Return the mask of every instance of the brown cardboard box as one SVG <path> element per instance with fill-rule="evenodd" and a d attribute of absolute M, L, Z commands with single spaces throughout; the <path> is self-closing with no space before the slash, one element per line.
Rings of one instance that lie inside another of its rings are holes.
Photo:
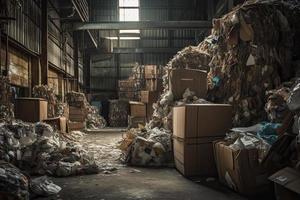
<path fill-rule="evenodd" d="M 211 137 L 214 136 L 225 136 L 226 132 L 232 127 L 232 106 L 228 104 L 187 104 L 182 106 L 175 106 L 173 109 L 173 134 L 178 137 L 183 138 Z"/>
<path fill-rule="evenodd" d="M 129 88 L 135 88 L 135 80 L 131 79 L 126 79 L 128 80 L 120 80 L 118 81 L 119 85 L 119 90 L 122 91 L 128 91 Z"/>
<path fill-rule="evenodd" d="M 157 91 L 159 92 L 163 90 L 163 88 L 162 79 L 146 79 L 146 90 L 151 91 Z"/>
<path fill-rule="evenodd" d="M 37 98 L 18 98 L 16 99 L 15 108 L 15 115 L 16 119 L 20 119 L 26 122 L 37 122 L 47 119 L 47 106 L 48 104 L 46 100 L 45 99 Z"/>
<path fill-rule="evenodd" d="M 129 102 L 130 106 L 130 115 L 133 117 L 146 117 L 147 113 L 146 112 L 146 105 L 144 103 L 140 102 L 131 101 Z"/>
<path fill-rule="evenodd" d="M 82 122 L 73 122 L 69 121 L 68 124 L 67 128 L 68 126 L 68 132 L 79 130 L 83 130 L 85 128 L 85 124 Z"/>
<path fill-rule="evenodd" d="M 64 117 L 58 117 L 54 118 L 49 118 L 42 121 L 50 125 L 55 129 L 63 133 L 67 133 L 67 119 Z"/>
<path fill-rule="evenodd" d="M 160 74 L 159 66 L 155 65 L 146 65 L 144 66 L 145 70 L 145 79 L 159 78 Z"/>
<path fill-rule="evenodd" d="M 138 128 L 139 126 L 140 125 L 145 126 L 146 122 L 146 118 L 144 117 L 132 117 L 132 116 L 128 118 L 128 124 L 130 128 Z"/>
<path fill-rule="evenodd" d="M 156 102 L 158 100 L 159 96 L 159 92 L 157 91 L 142 91 L 140 92 L 141 94 L 141 102 L 146 103 L 151 103 L 151 104 Z"/>
<path fill-rule="evenodd" d="M 206 98 L 207 90 L 207 74 L 205 71 L 190 69 L 173 69 L 170 74 L 169 81 L 169 87 L 172 92 L 174 96 L 174 99 L 177 100 L 182 99 L 182 96 L 185 90 L 188 88 L 192 91 L 194 91 L 196 96 L 200 98 Z"/>
<path fill-rule="evenodd" d="M 88 112 L 84 109 L 72 106 L 70 106 L 69 109 L 69 119 L 70 121 L 79 122 L 84 122 L 87 114 L 86 112 Z"/>
<path fill-rule="evenodd" d="M 132 100 L 136 99 L 136 91 L 128 91 L 124 92 L 120 91 L 118 93 L 119 99 L 125 99 Z"/>
<path fill-rule="evenodd" d="M 299 200 L 300 198 L 300 172 L 294 169 L 287 167 L 277 172 L 268 178 L 273 182 L 274 182 L 275 194 L 277 200 Z"/>
<path fill-rule="evenodd" d="M 220 182 L 221 182 L 238 192 L 245 195 L 255 195 L 260 194 L 264 192 L 268 192 L 270 188 L 270 182 L 268 181 L 268 177 L 267 170 L 263 169 L 259 163 L 258 158 L 258 149 L 249 149 L 235 150 L 231 149 L 225 141 L 218 141 L 214 143 L 214 151 L 217 168 Z"/>
<path fill-rule="evenodd" d="M 217 137 L 207 137 L 188 139 L 184 139 L 176 137 L 173 137 L 174 155 L 175 165 L 178 170 L 185 176 L 203 176 L 208 177 L 213 176 L 217 176 L 217 171 L 215 162 L 214 158 L 213 147 L 213 141 L 221 138 Z"/>

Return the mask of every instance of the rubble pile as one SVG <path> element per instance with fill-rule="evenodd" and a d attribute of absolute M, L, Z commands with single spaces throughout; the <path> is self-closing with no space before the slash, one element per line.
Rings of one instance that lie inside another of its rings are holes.
<path fill-rule="evenodd" d="M 1 76 L 0 77 L 0 121 L 9 121 L 14 118 L 14 114 L 13 105 L 11 102 L 12 97 L 11 88 L 8 78 Z"/>
<path fill-rule="evenodd" d="M 282 80 L 290 79 L 291 71 L 290 66 L 294 47 L 293 40 L 294 32 L 300 30 L 295 30 L 292 18 L 296 19 L 296 16 L 292 17 L 291 12 L 299 16 L 299 9 L 288 2 L 284 3 L 280 1 L 248 1 L 243 4 L 234 8 L 235 9 L 221 18 L 213 20 L 213 25 L 212 34 L 199 44 L 199 48 L 202 50 L 207 48 L 211 58 L 209 65 L 210 69 L 208 76 L 209 91 L 208 99 L 214 102 L 221 103 L 230 103 L 233 107 L 235 115 L 234 118 L 234 125 L 239 126 L 246 126 L 261 120 L 264 113 L 265 92 L 279 86 Z"/>
<path fill-rule="evenodd" d="M 119 99 L 117 100 L 110 100 L 109 103 L 109 123 L 110 127 L 127 127 L 128 121 L 129 106 L 129 102 L 126 100 Z"/>
<path fill-rule="evenodd" d="M 68 105 L 71 106 L 84 110 L 87 114 L 85 119 L 86 127 L 86 128 L 93 129 L 98 128 L 102 128 L 106 127 L 107 124 L 104 118 L 100 115 L 98 110 L 97 108 L 90 105 L 86 99 L 85 95 L 84 93 L 76 92 L 72 91 L 72 92 L 67 93 L 66 98 Z"/>
<path fill-rule="evenodd" d="M 34 124 L 25 123 L 20 121 L 13 121 L 12 124 L 2 123 L 0 126 L 0 142 L 1 146 L 0 153 L 0 158 L 15 165 L 21 169 L 27 171 L 31 174 L 37 174 L 42 175 L 46 174 L 54 176 L 68 176 L 82 174 L 98 173 L 98 167 L 94 161 L 82 147 L 79 143 L 72 139 L 64 137 L 64 135 L 55 132 L 51 126 L 47 124 L 39 122 Z"/>

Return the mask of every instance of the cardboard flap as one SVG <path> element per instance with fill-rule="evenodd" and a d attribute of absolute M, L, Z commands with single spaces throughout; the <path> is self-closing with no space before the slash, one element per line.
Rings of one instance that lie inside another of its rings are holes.
<path fill-rule="evenodd" d="M 224 164 L 225 169 L 230 170 L 234 170 L 234 157 L 232 149 L 231 149 L 228 147 L 222 144 L 221 147 L 221 151 L 224 153 L 222 153 Z"/>

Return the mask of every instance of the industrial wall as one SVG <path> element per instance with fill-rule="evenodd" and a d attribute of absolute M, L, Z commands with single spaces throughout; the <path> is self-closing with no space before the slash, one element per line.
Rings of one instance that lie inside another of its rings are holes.
<path fill-rule="evenodd" d="M 144 64 L 166 65 L 170 58 L 179 50 L 188 45 L 197 45 L 200 40 L 204 37 L 205 31 L 203 30 L 180 29 L 176 30 L 157 29 L 151 30 L 140 30 L 139 40 L 110 40 L 110 48 L 114 50 L 119 49 L 131 50 L 137 48 L 146 51 L 137 53 L 114 53 L 105 55 L 99 53 L 91 56 L 91 68 L 90 72 L 91 78 L 91 93 L 96 94 L 102 98 L 107 97 L 111 98 L 116 97 L 117 83 L 117 79 L 126 79 L 129 75 L 135 63 Z M 140 0 L 140 8 L 139 15 L 140 21 L 147 21 L 145 20 L 156 21 L 197 20 L 207 20 L 209 17 L 209 13 L 207 13 L 207 1 L 181 0 L 150 0 Z M 109 1 L 103 0 L 94 0 L 90 1 L 91 7 L 91 21 L 119 21 L 118 6 L 118 0 L 113 0 Z M 99 31 L 99 37 L 118 37 L 118 31 Z"/>

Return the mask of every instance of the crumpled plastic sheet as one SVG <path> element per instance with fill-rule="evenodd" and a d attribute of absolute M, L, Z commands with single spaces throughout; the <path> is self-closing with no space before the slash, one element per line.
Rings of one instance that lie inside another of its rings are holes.
<path fill-rule="evenodd" d="M 55 184 L 46 176 L 40 176 L 42 177 L 35 178 L 31 180 L 30 189 L 34 194 L 34 195 L 41 196 L 49 196 L 57 194 L 61 191 L 61 187 Z"/>
<path fill-rule="evenodd" d="M 109 103 L 109 123 L 110 127 L 127 127 L 128 125 L 129 104 L 130 103 L 126 100 L 123 100 L 119 99 L 121 100 L 110 100 Z"/>
<path fill-rule="evenodd" d="M 76 141 L 76 137 L 81 135 L 74 133 L 76 136 L 72 137 L 72 133 L 67 137 L 54 131 L 52 127 L 48 124 L 39 122 L 34 124 L 26 123 L 19 121 L 14 121 L 10 124 L 4 123 L 0 124 L 0 159 L 1 159 L 14 164 L 21 169 L 27 171 L 32 174 L 60 176 L 66 176 L 86 174 L 98 173 L 98 167 L 95 163 L 93 157 L 89 155 L 87 151 Z"/>
<path fill-rule="evenodd" d="M 7 197 L 9 200 L 9 197 L 17 200 L 29 200 L 30 193 L 29 190 L 29 186 L 30 182 L 28 177 L 22 173 L 19 169 L 11 164 L 8 163 L 3 161 L 0 161 L 0 193 L 4 193 L 8 195 Z"/>

